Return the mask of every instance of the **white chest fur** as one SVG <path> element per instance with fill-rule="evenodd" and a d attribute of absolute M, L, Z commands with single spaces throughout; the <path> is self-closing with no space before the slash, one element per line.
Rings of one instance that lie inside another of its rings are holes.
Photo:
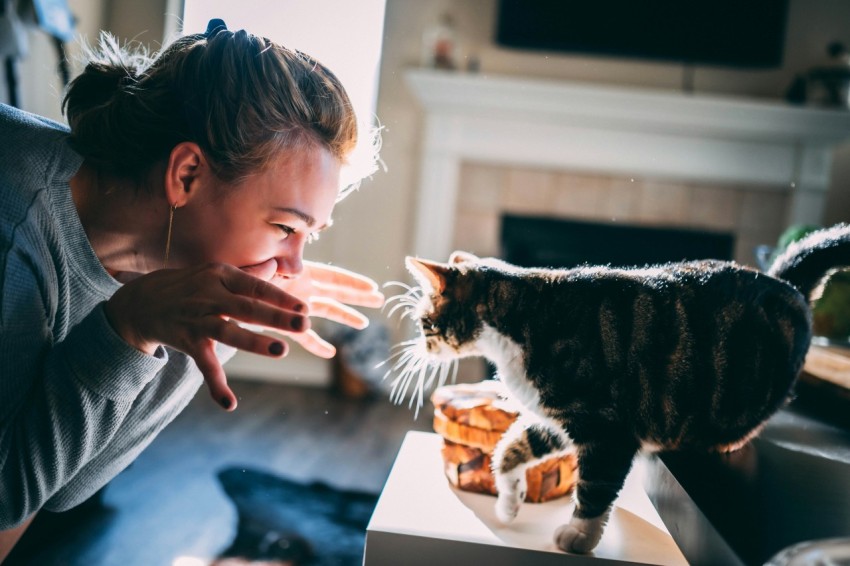
<path fill-rule="evenodd" d="M 520 346 L 508 337 L 501 334 L 488 325 L 484 325 L 484 329 L 479 336 L 477 345 L 480 352 L 496 366 L 499 377 L 516 401 L 535 413 L 539 413 L 539 395 L 536 389 L 526 377 L 524 361 L 524 354 Z"/>
<path fill-rule="evenodd" d="M 571 445 L 572 441 L 561 423 L 556 422 L 546 415 L 539 403 L 539 393 L 527 377 L 524 360 L 524 353 L 518 344 L 508 337 L 501 334 L 488 325 L 484 325 L 484 330 L 480 335 L 476 345 L 479 353 L 496 365 L 499 378 L 507 390 L 513 402 L 523 406 L 527 410 L 522 412 L 521 418 L 527 423 L 537 421 L 547 425 L 551 431 L 561 435 L 567 446 Z"/>

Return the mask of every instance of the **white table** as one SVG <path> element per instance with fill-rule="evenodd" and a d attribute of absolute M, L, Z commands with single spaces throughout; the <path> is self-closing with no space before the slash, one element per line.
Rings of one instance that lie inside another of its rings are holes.
<path fill-rule="evenodd" d="M 572 555 L 560 551 L 551 539 L 555 529 L 569 519 L 573 506 L 570 497 L 544 503 L 524 503 L 512 525 L 504 526 L 495 518 L 495 497 L 455 489 L 445 478 L 441 453 L 441 437 L 433 433 L 409 432 L 400 450 L 367 529 L 364 566 L 432 566 L 436 564 L 504 565 L 651 564 L 670 566 L 688 565 L 642 488 L 642 461 L 636 463 L 618 499 L 601 542 L 591 555 Z"/>

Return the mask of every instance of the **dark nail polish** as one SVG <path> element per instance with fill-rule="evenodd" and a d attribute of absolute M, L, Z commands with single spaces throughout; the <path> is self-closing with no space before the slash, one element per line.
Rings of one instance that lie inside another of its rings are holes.
<path fill-rule="evenodd" d="M 292 329 L 298 331 L 302 329 L 304 325 L 304 319 L 301 317 L 297 317 L 292 319 L 290 324 Z"/>
<path fill-rule="evenodd" d="M 226 397 L 222 397 L 220 400 L 220 404 L 224 407 L 222 408 L 229 409 L 231 406 L 232 402 L 230 398 Z"/>
<path fill-rule="evenodd" d="M 268 350 L 272 355 L 278 356 L 283 353 L 283 344 L 280 342 L 274 342 L 269 345 Z"/>
<path fill-rule="evenodd" d="M 296 304 L 293 309 L 296 312 L 300 313 L 305 311 L 306 307 L 306 305 L 302 304 Z"/>

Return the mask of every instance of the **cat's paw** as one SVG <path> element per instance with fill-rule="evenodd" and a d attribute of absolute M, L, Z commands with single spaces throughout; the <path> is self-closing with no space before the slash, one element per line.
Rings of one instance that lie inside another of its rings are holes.
<path fill-rule="evenodd" d="M 507 524 L 513 521 L 517 516 L 520 506 L 520 502 L 516 496 L 514 495 L 499 494 L 495 507 L 496 515 L 499 521 L 504 524 Z"/>
<path fill-rule="evenodd" d="M 498 497 L 496 504 L 496 515 L 500 522 L 507 524 L 514 520 L 518 513 L 520 507 L 525 498 L 527 489 L 527 484 L 524 472 L 521 474 L 498 474 L 496 478 Z"/>
<path fill-rule="evenodd" d="M 558 547 L 567 552 L 584 554 L 590 552 L 596 547 L 600 540 L 604 529 L 604 518 L 590 519 L 578 519 L 574 517 L 569 524 L 563 525 L 555 530 L 554 540 Z"/>

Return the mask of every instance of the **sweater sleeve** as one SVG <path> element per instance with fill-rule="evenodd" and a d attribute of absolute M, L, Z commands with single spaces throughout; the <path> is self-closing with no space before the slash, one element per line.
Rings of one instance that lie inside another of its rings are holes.
<path fill-rule="evenodd" d="M 153 356 L 145 355 L 122 340 L 110 326 L 103 311 L 103 303 L 99 304 L 63 337 L 57 338 L 49 306 L 51 293 L 35 260 L 11 246 L 1 246 L 0 259 L 0 411 L 0 529 L 12 528 L 36 511 L 109 443 L 141 390 L 166 365 L 168 355 L 162 347 Z"/>

